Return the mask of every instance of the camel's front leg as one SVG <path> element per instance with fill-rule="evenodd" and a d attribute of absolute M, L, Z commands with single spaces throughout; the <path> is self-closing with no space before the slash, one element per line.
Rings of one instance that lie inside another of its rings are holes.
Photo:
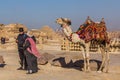
<path fill-rule="evenodd" d="M 90 43 L 86 43 L 86 53 L 85 51 L 86 55 L 87 67 L 87 71 L 91 71 L 90 68 L 90 58 L 89 53 Z"/>
<path fill-rule="evenodd" d="M 87 70 L 87 64 L 86 57 L 84 57 L 84 72 L 88 71 Z"/>
<path fill-rule="evenodd" d="M 89 58 L 89 47 L 90 43 L 85 43 L 84 47 L 83 45 L 82 47 L 82 51 L 84 52 L 82 52 L 84 60 L 84 71 L 87 72 L 85 71 L 90 71 L 90 67 Z"/>
<path fill-rule="evenodd" d="M 86 55 L 87 67 L 87 71 L 91 71 L 90 68 L 90 62 L 89 53 L 86 54 Z"/>
<path fill-rule="evenodd" d="M 81 48 L 84 61 L 84 63 L 83 67 L 85 68 L 82 70 L 86 72 L 86 61 L 87 63 L 86 59 L 85 48 L 83 45 Z"/>

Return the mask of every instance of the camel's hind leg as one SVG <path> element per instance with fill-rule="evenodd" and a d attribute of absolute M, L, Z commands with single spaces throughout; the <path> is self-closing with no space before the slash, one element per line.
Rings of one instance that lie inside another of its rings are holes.
<path fill-rule="evenodd" d="M 109 56 L 109 52 L 107 52 L 106 55 L 107 59 L 106 57 L 107 61 L 106 59 L 106 73 L 108 73 L 109 69 L 109 64 L 110 60 Z"/>
<path fill-rule="evenodd" d="M 100 47 L 100 49 L 102 57 L 102 62 L 98 71 L 101 72 L 105 64 L 106 56 L 105 49 L 102 47 Z"/>
<path fill-rule="evenodd" d="M 105 66 L 106 70 L 105 72 L 108 73 L 109 69 L 110 56 L 109 55 L 109 46 L 110 48 L 109 44 L 106 48 L 106 66 L 105 64 L 106 68 Z"/>

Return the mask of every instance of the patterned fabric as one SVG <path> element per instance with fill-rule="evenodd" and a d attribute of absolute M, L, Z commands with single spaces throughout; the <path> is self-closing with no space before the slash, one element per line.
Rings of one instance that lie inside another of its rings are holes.
<path fill-rule="evenodd" d="M 105 23 L 96 23 L 92 22 L 92 23 L 86 26 L 82 25 L 80 27 L 76 33 L 80 36 L 79 37 L 85 40 L 85 42 L 88 42 L 92 40 L 93 39 L 100 40 L 104 40 L 108 41 L 107 32 L 106 33 L 107 29 L 105 25 Z"/>

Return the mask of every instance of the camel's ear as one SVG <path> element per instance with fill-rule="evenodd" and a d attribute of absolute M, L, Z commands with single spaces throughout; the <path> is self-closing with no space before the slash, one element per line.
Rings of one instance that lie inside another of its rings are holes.
<path fill-rule="evenodd" d="M 64 21 L 64 20 L 61 16 L 62 21 Z"/>
<path fill-rule="evenodd" d="M 68 22 L 67 22 L 70 26 L 71 24 L 71 20 L 68 20 Z"/>

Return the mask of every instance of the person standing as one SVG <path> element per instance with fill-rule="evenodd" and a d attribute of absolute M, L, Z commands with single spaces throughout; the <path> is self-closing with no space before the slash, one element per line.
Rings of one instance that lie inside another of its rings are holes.
<path fill-rule="evenodd" d="M 1 37 L 1 44 L 5 44 L 5 37 Z"/>
<path fill-rule="evenodd" d="M 26 58 L 24 54 L 23 45 L 27 36 L 24 32 L 24 29 L 23 28 L 19 28 L 19 35 L 17 37 L 16 42 L 18 47 L 18 51 L 20 60 L 20 67 L 16 70 L 27 70 L 27 65 Z"/>
<path fill-rule="evenodd" d="M 30 74 L 38 72 L 38 67 L 37 64 L 38 66 L 37 62 L 37 58 L 40 58 L 40 55 L 36 47 L 36 43 L 35 42 L 28 33 L 27 35 L 28 35 L 25 41 L 24 48 L 26 58 L 28 66 L 28 70 L 27 74 Z"/>

